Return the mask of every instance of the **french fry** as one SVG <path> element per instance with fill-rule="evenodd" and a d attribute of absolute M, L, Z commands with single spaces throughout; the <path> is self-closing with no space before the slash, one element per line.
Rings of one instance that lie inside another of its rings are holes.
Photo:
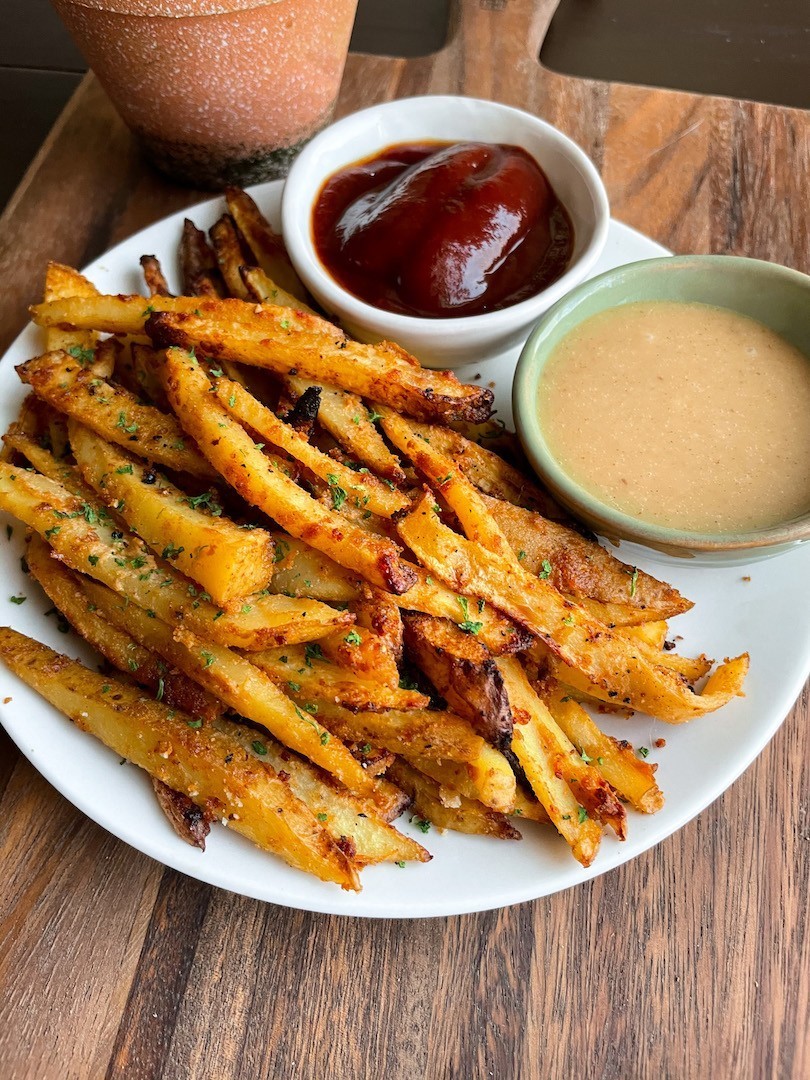
<path fill-rule="evenodd" d="M 421 710 L 373 712 L 369 711 L 353 712 L 339 705 L 324 701 L 318 707 L 318 717 L 327 728 L 344 741 L 378 745 L 398 755 L 435 761 L 480 764 L 480 771 L 497 764 L 500 770 L 500 755 L 493 759 L 486 745 L 467 722 L 447 711 Z M 303 692 L 298 692 L 297 696 L 303 701 Z"/>
<path fill-rule="evenodd" d="M 223 377 L 215 380 L 215 397 L 231 416 L 292 457 L 329 485 L 337 509 L 347 498 L 359 509 L 389 517 L 406 508 L 410 502 L 401 492 L 383 483 L 369 473 L 361 473 L 351 469 L 320 451 L 307 440 L 258 401 L 242 387 Z"/>
<path fill-rule="evenodd" d="M 620 839 L 626 839 L 626 811 L 613 790 L 599 770 L 585 760 L 555 721 L 547 706 L 531 686 L 518 659 L 514 657 L 503 657 L 496 661 L 503 677 L 516 725 L 513 735 L 513 750 L 531 783 L 531 776 L 524 760 L 531 756 L 536 738 L 546 756 L 546 765 L 550 766 L 556 776 L 566 781 L 587 814 L 595 820 L 611 827 Z M 553 816 L 540 791 L 533 788 L 549 815 Z M 583 815 L 577 809 L 578 818 Z"/>
<path fill-rule="evenodd" d="M 272 577 L 274 552 L 271 536 L 263 529 L 244 530 L 222 515 L 221 509 L 210 495 L 189 497 L 163 477 L 83 426 L 71 421 L 70 440 L 79 469 L 99 497 L 112 507 L 118 507 L 121 517 L 153 550 L 198 584 L 223 608 L 238 598 L 244 598 L 267 587 Z M 215 514 L 204 512 L 204 506 L 214 506 Z"/>
<path fill-rule="evenodd" d="M 26 555 L 30 571 L 57 608 L 80 635 L 110 663 L 140 684 L 153 690 L 167 706 L 181 709 L 189 715 L 211 721 L 222 715 L 222 706 L 218 700 L 180 672 L 167 666 L 155 653 L 139 644 L 124 630 L 118 629 L 99 615 L 97 609 L 82 586 L 82 578 L 51 556 L 51 548 L 35 533 L 29 542 Z"/>
<path fill-rule="evenodd" d="M 401 536 L 425 566 L 448 585 L 471 593 L 490 603 L 541 638 L 558 657 L 617 704 L 625 704 L 671 723 L 679 723 L 718 709 L 740 693 L 748 665 L 747 654 L 719 668 L 701 694 L 695 694 L 678 674 L 650 660 L 640 644 L 634 645 L 617 636 L 563 596 L 547 582 L 454 533 L 439 521 L 428 495 L 397 526 Z"/>
<path fill-rule="evenodd" d="M 73 296 L 94 297 L 99 295 L 98 290 L 89 280 L 73 268 L 50 261 L 46 270 L 44 300 L 48 302 Z M 79 331 L 52 327 L 45 331 L 45 351 L 74 349 L 83 354 L 94 349 L 98 339 L 98 334 L 92 330 Z"/>
<path fill-rule="evenodd" d="M 166 354 L 166 388 L 173 406 L 182 422 L 196 437 L 204 453 L 211 463 L 247 501 L 263 510 L 288 532 L 303 539 L 341 564 L 362 573 L 369 581 L 395 592 L 406 592 L 416 577 L 403 563 L 398 548 L 393 542 L 369 536 L 317 502 L 266 457 L 244 430 L 213 397 L 208 379 L 190 353 L 170 347 Z"/>
<path fill-rule="evenodd" d="M 168 296 L 172 295 L 167 282 L 160 263 L 155 255 L 143 255 L 139 260 L 150 295 Z"/>
<path fill-rule="evenodd" d="M 159 619 L 151 619 L 141 610 L 128 605 L 105 587 L 89 581 L 84 589 L 106 620 L 129 633 L 144 647 L 150 649 L 238 713 L 264 728 L 287 745 L 337 777 L 351 790 L 363 794 L 372 794 L 375 782 L 367 777 L 361 766 L 338 740 L 333 739 L 312 713 L 303 711 L 257 668 L 245 658 L 223 646 L 208 642 L 185 630 L 174 630 Z"/>
<path fill-rule="evenodd" d="M 344 603 L 358 598 L 359 592 L 358 577 L 301 540 L 284 533 L 274 532 L 272 536 L 275 547 L 275 559 L 271 587 L 272 591 L 291 596 L 302 596 L 329 602 Z"/>
<path fill-rule="evenodd" d="M 390 777 L 413 798 L 412 810 L 424 822 L 431 823 L 440 829 L 446 829 L 469 834 L 491 836 L 499 839 L 518 840 L 522 837 L 506 816 L 464 796 L 458 796 L 458 805 L 451 807 L 442 802 L 440 784 L 411 766 L 400 758 L 389 770 Z"/>
<path fill-rule="evenodd" d="M 232 614 L 217 608 L 198 589 L 163 560 L 157 560 L 146 545 L 132 535 L 113 528 L 102 507 L 71 496 L 66 489 L 42 476 L 0 463 L 0 508 L 13 514 L 41 535 L 67 565 L 96 579 L 171 625 L 181 625 L 205 639 L 226 645 L 255 650 L 320 638 L 335 627 L 352 623 L 352 616 L 313 601 L 296 600 L 274 595 L 252 598 L 246 608 Z"/>
<path fill-rule="evenodd" d="M 184 295 L 189 296 L 205 296 L 216 299 L 226 296 L 225 287 L 218 266 L 215 254 L 208 243 L 205 233 L 198 229 L 190 219 L 185 218 L 179 250 Z"/>
<path fill-rule="evenodd" d="M 386 435 L 438 492 L 456 516 L 466 536 L 509 561 L 517 560 L 518 556 L 490 513 L 477 489 L 456 466 L 452 458 L 433 445 L 431 439 L 421 434 L 404 419 L 382 405 L 382 426 Z"/>
<path fill-rule="evenodd" d="M 324 773 L 271 738 L 262 737 L 259 743 L 261 753 L 254 746 L 254 733 L 241 726 L 223 721 L 217 727 L 241 743 L 245 751 L 273 768 L 278 775 L 284 775 L 292 793 L 309 807 L 333 838 L 359 867 L 383 862 L 430 861 L 431 856 L 420 844 L 399 832 L 377 815 L 375 808 L 369 803 L 341 788 Z"/>
<path fill-rule="evenodd" d="M 394 691 L 399 685 L 399 673 L 397 663 L 387 640 L 369 628 L 354 624 L 347 630 L 343 629 L 319 639 L 318 645 L 327 661 L 355 673 L 359 678 L 374 679 Z"/>
<path fill-rule="evenodd" d="M 341 705 L 353 711 L 366 710 L 370 711 L 424 709 L 429 705 L 429 699 L 417 691 L 392 688 L 384 682 L 361 678 L 354 671 L 319 660 L 313 661 L 305 646 L 285 646 L 279 649 L 250 653 L 250 660 L 286 692 L 302 695 L 303 700 L 320 702 L 324 700 Z"/>
<path fill-rule="evenodd" d="M 161 355 L 149 346 L 134 341 L 130 348 L 132 372 L 137 394 L 148 402 L 164 412 L 168 412 L 170 408 L 159 374 L 162 363 Z"/>
<path fill-rule="evenodd" d="M 473 659 L 456 655 L 442 646 L 441 624 L 445 620 L 435 620 L 428 616 L 410 613 L 405 616 L 406 641 L 409 658 L 427 677 L 452 710 L 469 721 L 475 730 L 499 750 L 508 747 L 512 732 L 512 714 L 498 667 L 487 651 L 480 646 L 484 655 Z"/>
<path fill-rule="evenodd" d="M 538 512 L 548 519 L 570 525 L 571 519 L 546 491 L 491 450 L 465 438 L 452 428 L 434 425 L 413 425 L 414 429 L 430 440 L 430 445 L 451 457 L 462 471 L 482 492 L 499 499 Z"/>
<path fill-rule="evenodd" d="M 229 293 L 233 297 L 247 301 L 249 295 L 240 275 L 240 268 L 245 260 L 233 222 L 229 214 L 224 214 L 215 222 L 209 233 L 219 268 Z"/>
<path fill-rule="evenodd" d="M 599 771 L 617 792 L 629 801 L 634 808 L 644 813 L 654 813 L 663 807 L 664 796 L 655 780 L 655 771 L 651 765 L 637 757 L 629 743 L 618 740 L 601 732 L 586 711 L 559 687 L 555 687 L 551 692 L 543 696 L 554 719 L 580 752 L 598 763 Z"/>
<path fill-rule="evenodd" d="M 492 391 L 462 384 L 449 372 L 427 371 L 408 354 L 389 342 L 369 346 L 348 340 L 337 328 L 313 315 L 281 307 L 245 304 L 232 300 L 220 302 L 216 317 L 210 309 L 211 301 L 200 301 L 205 310 L 198 315 L 165 309 L 150 316 L 145 329 L 159 348 L 176 345 L 187 349 L 193 347 L 208 357 L 233 360 L 286 375 L 292 373 L 338 385 L 358 395 L 386 404 L 421 419 L 440 418 L 485 419 L 491 409 Z"/>
<path fill-rule="evenodd" d="M 291 263 L 281 236 L 272 229 L 250 196 L 240 188 L 228 187 L 225 193 L 228 209 L 245 244 L 251 252 L 258 266 L 287 292 L 303 302 L 307 296 L 306 290 Z"/>
<path fill-rule="evenodd" d="M 94 501 L 96 497 L 95 490 L 85 482 L 76 466 L 62 459 L 58 459 L 49 451 L 43 448 L 27 435 L 17 434 L 8 434 L 2 437 L 6 445 L 25 456 L 37 472 L 63 486 L 72 494 L 85 501 Z"/>
<path fill-rule="evenodd" d="M 512 813 L 515 806 L 516 783 L 514 774 L 505 757 L 497 750 L 485 744 L 481 754 L 475 761 L 459 762 L 448 759 L 438 760 L 434 757 L 407 753 L 402 754 L 412 765 L 435 780 L 442 789 L 442 798 L 446 805 L 457 807 L 461 805 L 460 800 L 465 797 L 480 802 L 490 809 L 506 814 Z"/>
<path fill-rule="evenodd" d="M 217 816 L 260 847 L 280 855 L 288 864 L 354 891 L 360 888 L 356 868 L 316 817 L 272 769 L 245 752 L 239 742 L 208 724 L 198 728 L 192 718 L 153 700 L 145 700 L 141 690 L 96 673 L 9 628 L 0 628 L 0 657 L 14 673 L 73 721 L 78 728 L 94 735 L 116 753 L 204 807 L 216 806 Z"/>
<path fill-rule="evenodd" d="M 64 352 L 56 351 L 31 360 L 17 368 L 20 378 L 53 407 L 81 422 L 110 442 L 123 446 L 131 452 L 171 469 L 207 479 L 217 475 L 190 442 L 175 418 L 139 402 L 131 393 L 100 378 Z"/>
<path fill-rule="evenodd" d="M 621 562 L 596 543 L 581 536 L 573 530 L 533 512 L 482 494 L 482 500 L 514 551 L 520 553 L 520 562 L 525 571 L 541 575 L 560 591 L 577 599 L 587 598 L 604 603 L 635 609 L 646 622 L 665 620 L 689 610 L 693 605 L 671 586 L 634 567 Z"/>

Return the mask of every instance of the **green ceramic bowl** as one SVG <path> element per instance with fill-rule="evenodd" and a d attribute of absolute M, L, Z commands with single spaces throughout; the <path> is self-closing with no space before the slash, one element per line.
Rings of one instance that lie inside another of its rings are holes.
<path fill-rule="evenodd" d="M 637 301 L 667 301 L 700 302 L 728 309 L 750 317 L 777 332 L 806 355 L 810 364 L 810 277 L 791 269 L 761 261 L 727 256 L 688 256 L 662 258 L 629 264 L 596 277 L 575 288 L 546 313 L 525 344 L 517 366 L 513 388 L 513 409 L 517 431 L 530 463 L 556 498 L 591 529 L 613 540 L 629 540 L 674 555 L 689 557 L 717 565 L 746 562 L 778 553 L 810 538 L 810 513 L 769 528 L 734 534 L 703 534 L 671 529 L 623 514 L 586 491 L 565 472 L 546 444 L 536 405 L 538 389 L 545 364 L 558 343 L 582 321 L 606 309 Z"/>

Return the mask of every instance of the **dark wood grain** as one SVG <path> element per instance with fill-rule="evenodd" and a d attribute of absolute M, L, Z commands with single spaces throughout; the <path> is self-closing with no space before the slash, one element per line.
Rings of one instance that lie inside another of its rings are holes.
<path fill-rule="evenodd" d="M 0 1076 L 39 1079 L 108 1076 L 117 1080 L 366 1077 L 525 1080 L 577 1076 L 600 1078 L 802 1078 L 810 1075 L 810 782 L 810 702 L 806 692 L 770 746 L 725 796 L 679 833 L 625 867 L 566 893 L 508 910 L 443 920 L 365 922 L 291 912 L 211 889 L 161 868 L 103 833 L 58 796 L 0 735 Z M 573 80 L 546 72 L 535 61 L 554 3 L 525 0 L 465 0 L 456 6 L 451 43 L 437 56 L 406 61 L 351 56 L 339 111 L 405 94 L 450 91 L 489 97 L 527 107 L 577 137 L 604 173 L 615 215 L 677 250 L 746 253 L 810 270 L 806 206 L 810 121 L 806 113 L 730 101 Z M 38 296 L 47 257 L 80 264 L 139 227 L 196 200 L 199 194 L 164 183 L 145 166 L 94 80 L 85 81 L 0 222 L 0 340 L 4 345 L 24 321 L 24 305 Z"/>

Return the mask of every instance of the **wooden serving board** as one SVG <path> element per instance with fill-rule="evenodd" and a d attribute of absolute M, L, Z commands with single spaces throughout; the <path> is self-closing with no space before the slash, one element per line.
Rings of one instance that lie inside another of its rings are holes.
<path fill-rule="evenodd" d="M 0 1076 L 14 1078 L 324 1078 L 471 1078 L 802 1077 L 810 1075 L 810 800 L 810 700 L 807 689 L 769 748 L 722 799 L 679 833 L 628 865 L 564 894 L 499 912 L 409 923 L 360 921 L 292 912 L 227 894 L 163 868 L 109 836 L 60 798 L 0 733 Z M 806 196 L 810 159 L 810 114 L 785 108 L 567 78 L 543 70 L 536 60 L 555 0 L 456 0 L 450 44 L 435 56 L 413 60 L 350 56 L 338 112 L 399 96 L 454 92 L 496 99 L 533 111 L 575 137 L 602 170 L 615 216 L 679 252 L 743 253 L 810 271 L 810 240 Z M 47 259 L 81 265 L 132 231 L 203 196 L 163 181 L 146 166 L 93 76 L 84 79 L 0 220 L 0 343 L 4 348 L 24 323 L 25 306 L 39 297 Z"/>

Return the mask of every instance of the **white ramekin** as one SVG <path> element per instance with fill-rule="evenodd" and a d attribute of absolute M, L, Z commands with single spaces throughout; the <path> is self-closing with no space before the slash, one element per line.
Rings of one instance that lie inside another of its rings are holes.
<path fill-rule="evenodd" d="M 363 341 L 392 340 L 410 351 L 426 366 L 451 368 L 493 356 L 524 342 L 531 328 L 542 314 L 589 273 L 605 245 L 609 223 L 609 207 L 606 193 L 596 168 L 579 146 L 557 129 L 527 112 L 494 102 L 465 97 L 429 96 L 395 100 L 349 115 L 316 135 L 294 162 L 285 185 L 282 204 L 283 235 L 293 263 L 304 283 L 325 310 L 339 319 L 350 334 Z M 323 184 L 335 171 L 396 144 L 423 140 L 480 141 L 519 145 L 538 161 L 573 221 L 576 245 L 567 272 L 540 293 L 500 311 L 456 318 L 421 318 L 379 310 L 351 294 L 334 279 L 321 262 L 315 250 L 312 233 L 312 207 Z"/>

